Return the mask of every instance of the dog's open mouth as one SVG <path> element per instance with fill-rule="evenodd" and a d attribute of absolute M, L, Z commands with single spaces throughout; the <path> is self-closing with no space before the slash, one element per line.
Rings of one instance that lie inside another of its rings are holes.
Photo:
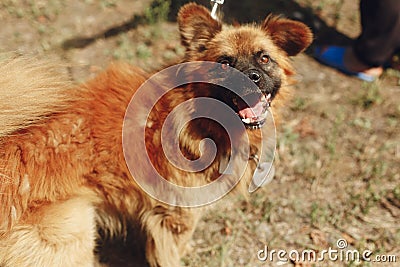
<path fill-rule="evenodd" d="M 233 102 L 237 109 L 237 113 L 246 127 L 250 129 L 257 129 L 261 128 L 264 124 L 266 120 L 267 116 L 267 111 L 269 107 L 272 100 L 271 94 L 266 95 L 258 93 L 253 93 L 246 95 L 239 98 L 234 98 Z"/>

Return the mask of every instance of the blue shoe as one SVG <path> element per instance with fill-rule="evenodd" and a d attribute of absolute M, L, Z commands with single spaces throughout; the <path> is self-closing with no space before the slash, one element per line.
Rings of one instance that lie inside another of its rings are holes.
<path fill-rule="evenodd" d="M 359 79 L 367 82 L 371 82 L 375 81 L 377 77 L 360 72 L 354 72 L 347 69 L 344 64 L 344 55 L 347 47 L 335 46 L 317 46 L 314 52 L 314 56 L 317 60 L 326 65 L 334 68 L 348 75 L 357 77 Z"/>

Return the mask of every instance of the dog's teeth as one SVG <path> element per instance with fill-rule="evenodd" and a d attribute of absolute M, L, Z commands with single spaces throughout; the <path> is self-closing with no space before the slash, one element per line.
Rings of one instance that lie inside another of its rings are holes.
<path fill-rule="evenodd" d="M 251 118 L 242 118 L 242 121 L 247 124 L 250 124 L 251 122 Z"/>
<path fill-rule="evenodd" d="M 271 94 L 270 92 L 266 97 L 267 101 L 271 100 L 272 95 Z"/>

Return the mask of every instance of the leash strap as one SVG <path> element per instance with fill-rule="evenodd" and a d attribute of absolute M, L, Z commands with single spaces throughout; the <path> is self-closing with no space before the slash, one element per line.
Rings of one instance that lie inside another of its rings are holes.
<path fill-rule="evenodd" d="M 214 4 L 212 8 L 211 15 L 211 16 L 214 20 L 218 20 L 216 12 L 217 12 L 218 6 L 218 5 L 222 5 L 224 2 L 224 0 L 212 0 L 210 1 L 215 3 Z"/>

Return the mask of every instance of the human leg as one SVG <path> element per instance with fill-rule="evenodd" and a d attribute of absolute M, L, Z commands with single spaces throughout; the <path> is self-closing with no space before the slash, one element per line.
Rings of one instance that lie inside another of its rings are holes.
<path fill-rule="evenodd" d="M 354 54 L 358 60 L 366 66 L 375 67 L 382 66 L 391 59 L 396 50 L 400 49 L 400 1 L 396 0 L 361 0 L 360 7 L 362 33 L 356 40 L 353 47 Z"/>

